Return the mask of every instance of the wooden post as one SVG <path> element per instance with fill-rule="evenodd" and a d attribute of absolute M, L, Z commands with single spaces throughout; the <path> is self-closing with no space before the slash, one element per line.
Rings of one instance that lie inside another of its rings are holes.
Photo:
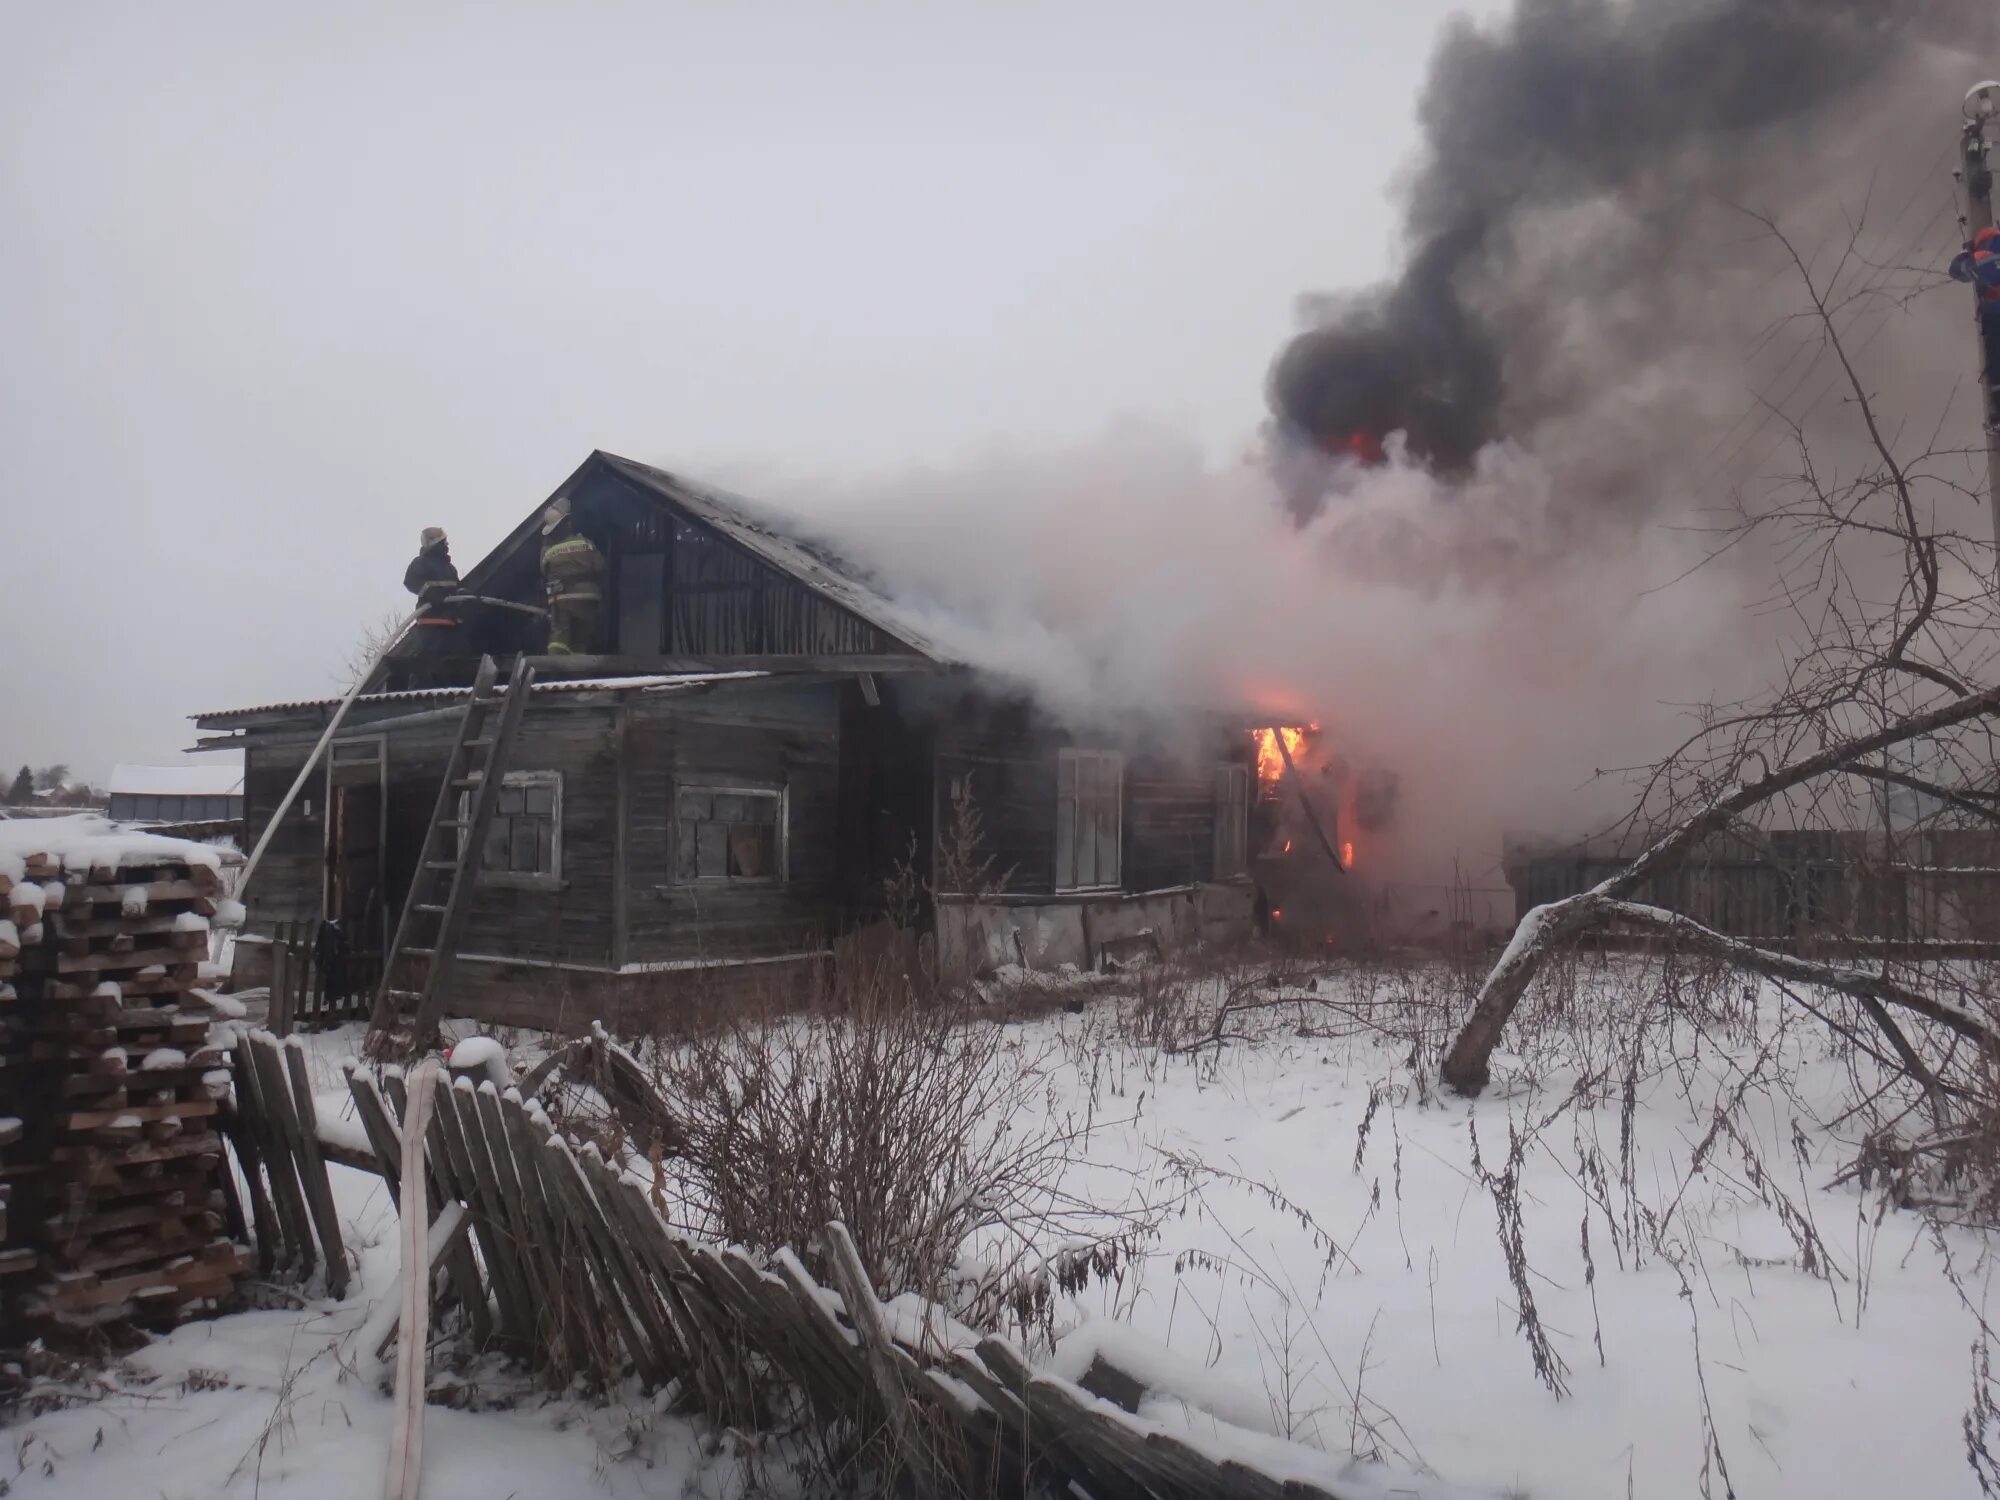
<path fill-rule="evenodd" d="M 1966 120 L 1961 139 L 1961 176 L 1966 192 L 1965 236 L 1968 240 L 1994 223 L 1991 130 L 1996 111 L 2000 111 L 2000 81 L 1988 81 L 1975 86 L 1967 95 L 1963 106 Z M 2000 554 L 2000 369 L 1989 369 L 1986 356 L 1988 344 L 1983 324 L 1976 324 L 1979 334 L 1979 356 L 1981 404 L 1988 454 L 1989 503 L 1994 529 L 1996 554 Z"/>
<path fill-rule="evenodd" d="M 435 1059 L 425 1058 L 410 1080 L 403 1129 L 401 1232 L 401 1304 L 399 1314 L 395 1410 L 385 1484 L 385 1500 L 417 1500 L 420 1485 L 428 1335 L 429 1291 L 429 1218 L 424 1186 L 425 1146 L 438 1071 Z"/>
<path fill-rule="evenodd" d="M 290 1030 L 290 923 L 282 923 L 274 925 L 271 943 L 271 974 L 269 998 L 267 1005 L 266 1029 L 276 1036 L 285 1036 Z"/>

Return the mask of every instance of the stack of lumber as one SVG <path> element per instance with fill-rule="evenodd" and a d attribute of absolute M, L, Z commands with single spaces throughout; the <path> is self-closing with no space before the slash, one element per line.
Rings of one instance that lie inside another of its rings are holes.
<path fill-rule="evenodd" d="M 247 1257 L 225 1236 L 221 1138 L 215 1124 L 229 1075 L 210 1035 L 216 1002 L 202 987 L 212 923 L 226 911 L 218 851 L 210 847 L 119 830 L 96 817 L 0 824 L 0 984 L 6 984 L 4 1066 L 0 1068 L 0 1115 L 17 1121 L 14 1145 L 0 1147 L 10 1200 L 1 1262 L 19 1314 L 63 1323 L 94 1324 L 129 1318 L 162 1323 L 211 1306 L 229 1292 Z"/>

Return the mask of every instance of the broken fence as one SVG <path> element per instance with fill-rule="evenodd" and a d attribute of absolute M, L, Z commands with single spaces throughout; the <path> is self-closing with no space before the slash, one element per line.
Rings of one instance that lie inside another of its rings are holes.
<path fill-rule="evenodd" d="M 1250 1433 L 1247 1445 L 1199 1440 L 1152 1424 L 1068 1381 L 1037 1371 L 1009 1340 L 966 1330 L 940 1308 L 909 1295 L 881 1303 L 843 1225 L 828 1225 L 822 1249 L 836 1285 L 823 1287 L 789 1249 L 767 1257 L 675 1233 L 638 1182 L 554 1130 L 539 1107 L 463 1077 L 435 1088 L 425 1146 L 429 1271 L 442 1334 L 508 1354 L 554 1384 L 612 1385 L 634 1375 L 650 1388 L 669 1388 L 719 1426 L 754 1432 L 808 1425 L 826 1452 L 906 1478 L 925 1495 L 1015 1496 L 1045 1491 L 1108 1500 L 1340 1500 L 1330 1456 Z M 260 1237 L 269 1232 L 285 1263 L 309 1271 L 316 1245 L 331 1275 L 342 1255 L 326 1189 L 326 1160 L 373 1168 L 400 1198 L 404 1079 L 349 1067 L 348 1084 L 372 1157 L 319 1140 L 297 1046 L 254 1032 L 239 1051 L 240 1142 Z M 398 1295 L 388 1295 L 361 1336 L 367 1353 L 384 1354 L 395 1338 Z M 1255 1464 L 1229 1450 L 1257 1448 Z"/>

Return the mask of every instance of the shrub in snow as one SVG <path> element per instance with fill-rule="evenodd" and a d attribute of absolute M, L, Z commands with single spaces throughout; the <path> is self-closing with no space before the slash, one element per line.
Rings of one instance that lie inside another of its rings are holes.
<path fill-rule="evenodd" d="M 768 1249 L 791 1245 L 812 1260 L 823 1226 L 839 1219 L 884 1295 L 915 1289 L 982 1327 L 1010 1323 L 1022 1333 L 1047 1333 L 1055 1264 L 1087 1264 L 1110 1277 L 1153 1231 L 1152 1218 L 1079 1205 L 1059 1191 L 1087 1128 L 1048 1092 L 1045 1052 L 1024 1053 L 1017 1033 L 966 1016 L 957 1006 L 910 1000 L 904 974 L 867 984 L 849 976 L 839 1012 L 792 1020 L 744 1018 L 650 1057 L 656 1088 L 677 1109 L 686 1139 L 682 1154 L 655 1162 L 656 1185 L 687 1210 L 690 1228 L 703 1235 Z"/>

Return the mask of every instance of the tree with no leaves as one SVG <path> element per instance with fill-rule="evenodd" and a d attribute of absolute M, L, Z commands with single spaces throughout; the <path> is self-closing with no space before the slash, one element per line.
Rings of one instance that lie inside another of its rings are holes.
<path fill-rule="evenodd" d="M 2000 1051 L 1990 998 L 1964 970 L 1941 962 L 1892 958 L 1890 945 L 1836 959 L 1810 957 L 1727 936 L 1648 899 L 1711 841 L 1726 835 L 1758 845 L 1776 825 L 1879 835 L 1882 865 L 1896 861 L 1898 838 L 1947 830 L 2000 831 L 2000 619 L 1993 594 L 1993 544 L 1985 535 L 1984 464 L 1941 442 L 1941 426 L 1914 440 L 1880 411 L 1838 316 L 1868 294 L 1893 296 L 1878 276 L 1858 294 L 1836 290 L 1861 259 L 1854 231 L 1830 272 L 1817 272 L 1771 219 L 1751 214 L 1774 239 L 1807 297 L 1802 311 L 1852 413 L 1851 434 L 1860 454 L 1832 460 L 1809 443 L 1801 421 L 1770 407 L 1796 453 L 1797 469 L 1770 497 L 1729 517 L 1713 557 L 1760 534 L 1779 565 L 1776 606 L 1791 613 L 1801 639 L 1777 687 L 1758 701 L 1703 706 L 1695 730 L 1665 758 L 1639 772 L 1640 793 L 1622 831 L 1642 852 L 1594 888 L 1529 910 L 1480 989 L 1471 1014 L 1443 1060 L 1444 1081 L 1467 1096 L 1481 1092 L 1508 1021 L 1550 957 L 1585 935 L 1612 925 L 1715 957 L 1773 981 L 1802 1004 L 1823 991 L 1845 998 L 1854 1021 L 1822 1016 L 1863 1047 L 1873 1043 L 1919 1085 L 1941 1115 L 1948 1100 L 1977 1092 L 1980 1068 Z M 1884 814 L 1893 793 L 1924 809 L 1899 831 Z"/>

